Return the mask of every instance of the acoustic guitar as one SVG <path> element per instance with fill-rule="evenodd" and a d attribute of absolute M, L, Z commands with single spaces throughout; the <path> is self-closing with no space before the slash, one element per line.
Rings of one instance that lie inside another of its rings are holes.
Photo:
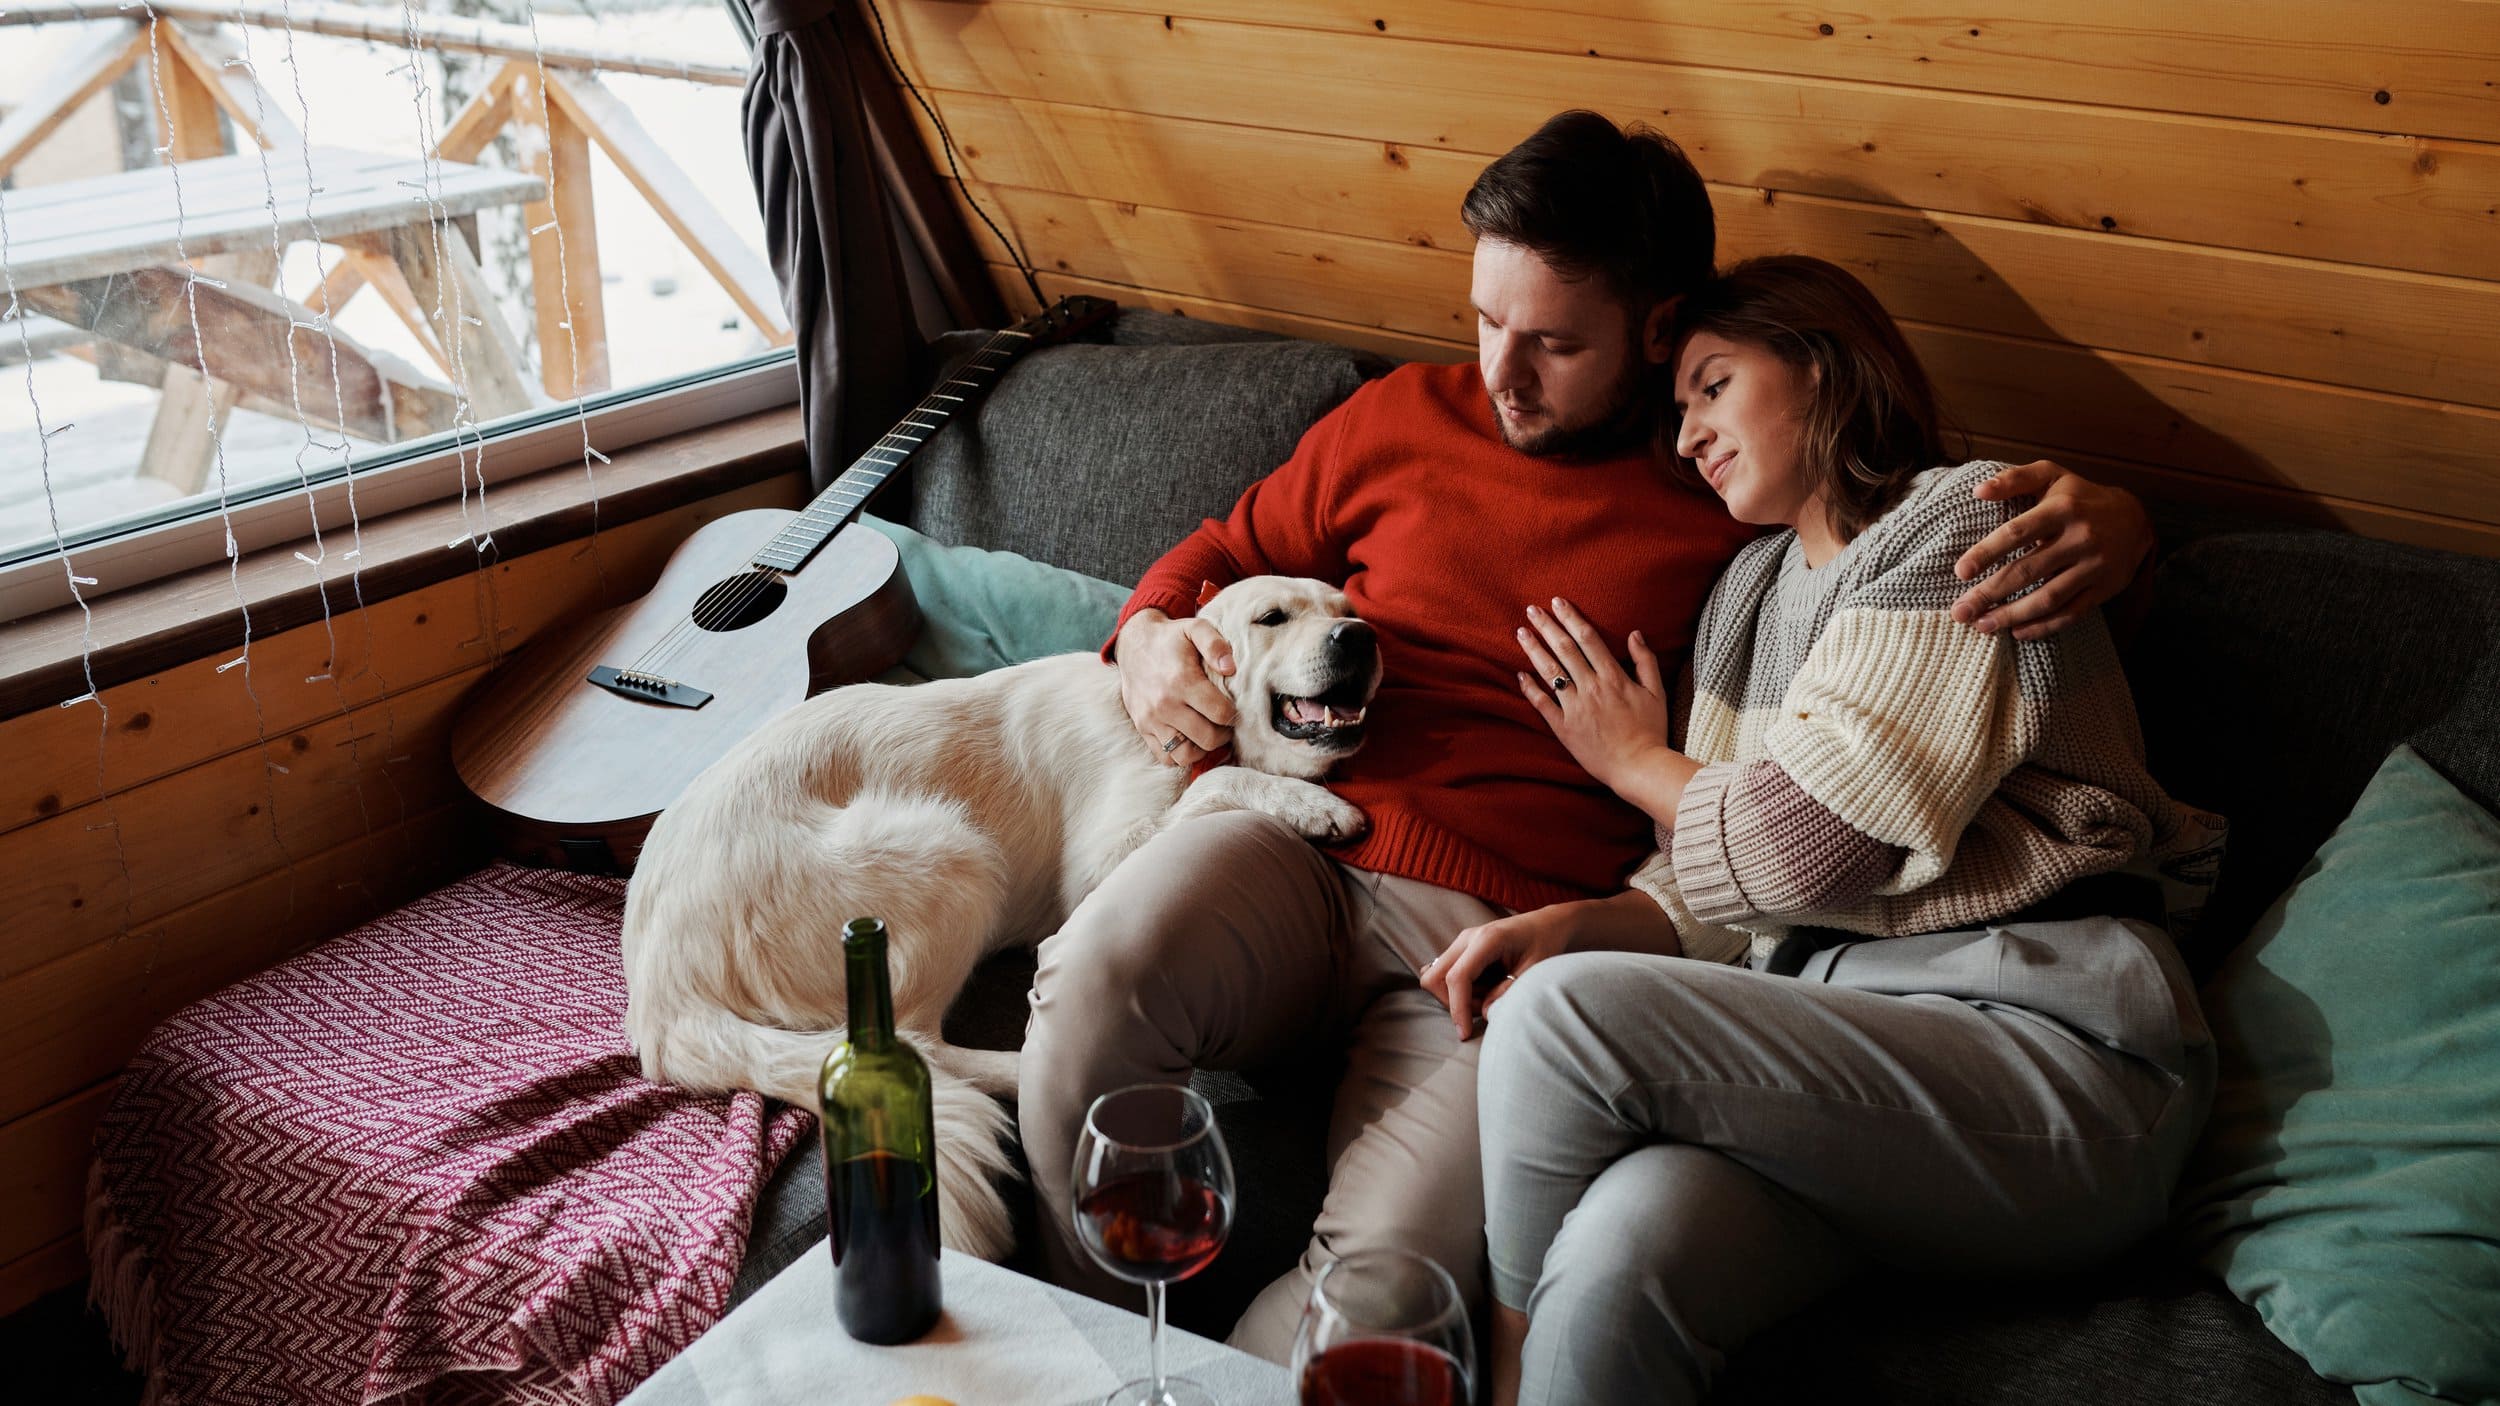
<path fill-rule="evenodd" d="M 891 541 L 855 521 L 862 508 L 916 449 L 994 384 L 1006 366 L 1026 351 L 1071 339 L 1108 320 L 1117 308 L 1108 300 L 1077 296 L 996 334 L 803 510 L 765 509 L 729 514 L 696 530 L 675 551 L 647 596 L 544 636 L 490 675 L 464 707 L 451 743 L 460 783 L 492 811 L 499 850 L 526 862 L 606 872 L 629 870 L 655 817 L 701 772 L 765 722 L 823 689 L 874 677 L 900 659 L 917 634 L 921 617 Z"/>

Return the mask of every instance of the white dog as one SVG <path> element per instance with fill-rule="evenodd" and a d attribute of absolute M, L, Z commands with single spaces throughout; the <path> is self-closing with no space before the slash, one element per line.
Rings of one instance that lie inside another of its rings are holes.
<path fill-rule="evenodd" d="M 1117 669 L 1088 654 L 1059 655 L 973 677 L 907 687 L 860 685 L 823 693 L 779 717 L 699 776 L 654 825 L 629 887 L 623 930 L 628 1032 L 648 1077 L 700 1090 L 751 1089 L 814 1110 L 820 1069 L 848 1017 L 841 927 L 854 916 L 885 920 L 896 1025 L 928 1059 L 934 1084 L 941 1224 L 946 1244 L 995 1260 L 1012 1245 L 1007 1209 L 994 1181 L 1009 1170 L 1006 1115 L 987 1094 L 1014 1092 L 1016 1055 L 946 1045 L 938 1022 L 979 961 L 1012 945 L 1037 945 L 1120 862 L 1161 826 L 1189 816 L 1242 808 L 1271 813 L 1316 840 L 1360 834 L 1363 814 L 1314 782 L 1358 744 L 1381 669 L 1375 636 L 1338 591 L 1311 580 L 1257 576 L 1215 593 L 1200 610 L 1232 646 L 1236 672 L 1215 680 L 1235 701 L 1234 764 L 1211 769 L 1193 783 L 1133 729 L 1121 701 Z"/>

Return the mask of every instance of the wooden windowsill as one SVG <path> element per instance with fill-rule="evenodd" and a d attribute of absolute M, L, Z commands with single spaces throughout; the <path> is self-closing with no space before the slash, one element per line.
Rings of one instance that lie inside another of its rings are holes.
<path fill-rule="evenodd" d="M 310 550 L 309 538 L 245 554 L 233 574 L 223 561 L 109 595 L 93 604 L 92 653 L 81 661 L 88 622 L 71 606 L 0 626 L 0 720 L 242 646 L 245 609 L 255 639 L 322 619 L 324 591 L 332 614 L 354 608 L 358 589 L 367 604 L 473 571 L 484 566 L 589 534 L 593 519 L 591 487 L 581 466 L 548 469 L 490 489 L 494 553 L 484 558 L 467 546 L 445 548 L 465 533 L 459 500 L 440 501 L 374 518 L 362 524 L 361 570 L 354 582 L 334 564 L 321 573 L 296 553 Z M 596 519 L 604 529 L 806 467 L 801 412 L 791 405 L 620 450 L 598 469 Z"/>

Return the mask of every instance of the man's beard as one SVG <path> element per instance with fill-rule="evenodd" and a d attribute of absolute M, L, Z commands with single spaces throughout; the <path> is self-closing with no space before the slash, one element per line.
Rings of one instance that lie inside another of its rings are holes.
<path fill-rule="evenodd" d="M 1619 453 L 1635 443 L 1655 436 L 1657 419 L 1653 382 L 1662 368 L 1654 368 L 1633 346 L 1624 371 L 1609 393 L 1601 410 L 1579 425 L 1553 425 L 1530 434 L 1516 433 L 1502 416 L 1498 403 L 1487 393 L 1498 431 L 1509 447 L 1534 457 L 1604 457 Z"/>

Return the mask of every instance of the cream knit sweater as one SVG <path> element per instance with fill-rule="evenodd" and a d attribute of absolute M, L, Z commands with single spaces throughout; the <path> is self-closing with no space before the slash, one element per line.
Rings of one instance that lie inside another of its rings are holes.
<path fill-rule="evenodd" d="M 2107 630 L 2097 614 L 2039 642 L 1978 633 L 1950 619 L 1950 605 L 1968 586 L 1952 574 L 1955 560 L 2026 505 L 1977 501 L 1970 490 L 2004 466 L 1983 462 L 1922 473 L 1904 500 L 1820 568 L 1806 570 L 1793 531 L 1762 538 L 1736 556 L 1707 601 L 1694 650 L 1695 693 L 1682 750 L 1705 766 L 1686 788 L 1671 831 L 1631 880 L 1675 917 L 1688 956 L 1728 962 L 1771 947 L 1790 926 L 1822 926 L 1884 937 L 1974 927 L 2027 906 L 2085 875 L 2133 866 L 2161 880 L 2175 914 L 2196 908 L 2220 858 L 2222 820 L 2171 801 L 2147 773 L 2133 703 Z"/>

